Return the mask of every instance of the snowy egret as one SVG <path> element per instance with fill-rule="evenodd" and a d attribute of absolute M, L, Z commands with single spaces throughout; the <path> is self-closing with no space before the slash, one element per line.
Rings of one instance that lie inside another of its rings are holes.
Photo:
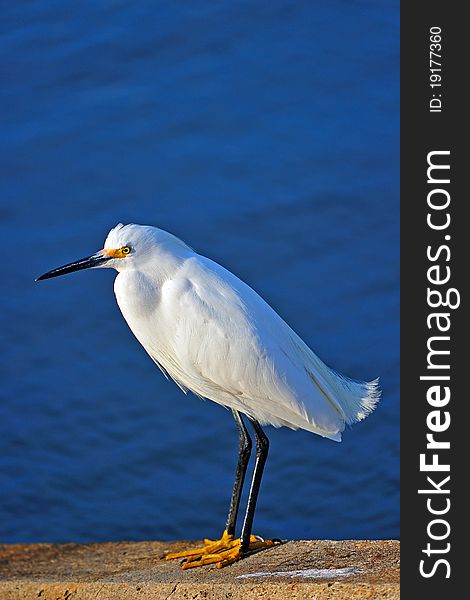
<path fill-rule="evenodd" d="M 345 377 L 326 366 L 302 340 L 254 290 L 220 265 L 194 251 L 174 235 L 154 227 L 119 224 L 108 233 L 103 249 L 88 257 L 47 272 L 37 279 L 42 280 L 88 268 L 107 267 L 119 271 L 113 287 L 119 307 L 132 332 L 164 374 L 172 378 L 179 387 L 231 409 L 239 432 L 239 456 L 226 526 L 220 541 L 205 540 L 203 547 L 168 555 L 167 559 L 184 558 L 183 569 L 215 562 L 219 568 L 234 562 L 250 551 L 272 546 L 275 542 L 252 536 L 252 523 L 269 444 L 261 425 L 287 426 L 293 429 L 304 429 L 339 443 L 344 426 L 364 419 L 375 407 L 380 395 L 378 381 L 358 382 Z M 250 456 L 252 443 L 242 415 L 246 416 L 254 431 L 256 443 L 256 458 L 246 511 L 240 537 L 234 538 L 242 488 Z"/>

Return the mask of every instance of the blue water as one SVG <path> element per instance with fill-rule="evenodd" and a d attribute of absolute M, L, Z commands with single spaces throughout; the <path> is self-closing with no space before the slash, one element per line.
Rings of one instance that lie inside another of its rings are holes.
<path fill-rule="evenodd" d="M 398 536 L 399 357 L 398 252 L 398 5 L 397 1 L 267 2 L 135 2 L 115 1 L 68 3 L 46 0 L 3 4 L 0 46 L 2 77 L 1 274 L 0 541 L 15 542 L 169 539 L 217 536 L 224 526 L 235 465 L 237 438 L 231 414 L 213 403 L 185 395 L 164 378 L 133 337 L 114 303 L 112 271 L 84 272 L 37 284 L 33 279 L 40 273 L 100 249 L 108 230 L 119 221 L 152 224 L 171 231 L 201 252 L 232 270 L 264 296 L 327 363 L 359 380 L 380 376 L 384 399 L 371 417 L 346 432 L 340 445 L 306 432 L 267 428 L 272 446 L 255 519 L 256 533 L 284 538 L 385 538 Z"/>

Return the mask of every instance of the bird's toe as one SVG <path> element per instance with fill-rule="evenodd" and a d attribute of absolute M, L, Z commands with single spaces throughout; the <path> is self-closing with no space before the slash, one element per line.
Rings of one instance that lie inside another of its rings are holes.
<path fill-rule="evenodd" d="M 214 564 L 219 568 L 227 566 L 241 559 L 247 554 L 271 547 L 278 544 L 278 540 L 266 540 L 254 535 L 250 536 L 250 544 L 246 550 L 242 550 L 241 538 L 233 539 L 233 536 L 225 532 L 220 540 L 204 540 L 204 546 L 181 552 L 168 554 L 165 558 L 166 560 L 179 559 L 184 559 L 182 566 L 182 570 Z"/>

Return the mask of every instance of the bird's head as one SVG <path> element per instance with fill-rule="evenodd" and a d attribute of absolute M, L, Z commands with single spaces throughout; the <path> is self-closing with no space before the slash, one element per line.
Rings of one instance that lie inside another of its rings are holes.
<path fill-rule="evenodd" d="M 138 268 L 159 249 L 165 248 L 170 243 L 175 249 L 179 246 L 189 249 L 183 242 L 170 234 L 154 227 L 132 224 L 124 225 L 120 223 L 109 232 L 102 249 L 92 255 L 54 269 L 38 277 L 37 281 L 46 279 L 89 268 L 113 268 L 119 271 Z"/>

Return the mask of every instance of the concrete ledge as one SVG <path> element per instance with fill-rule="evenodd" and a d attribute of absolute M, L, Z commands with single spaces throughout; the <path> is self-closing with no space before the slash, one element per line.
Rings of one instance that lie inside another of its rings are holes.
<path fill-rule="evenodd" d="M 243 599 L 282 599 L 349 600 L 358 598 L 379 599 L 399 599 L 399 541 L 334 541 L 322 540 L 318 541 L 292 541 L 252 555 L 223 569 L 217 569 L 211 566 L 181 572 L 178 562 L 162 560 L 166 550 L 177 551 L 193 544 L 181 542 L 128 542 L 93 544 L 70 544 L 0 545 L 0 599 L 5 600 L 31 599 L 48 600 L 118 600 Z"/>

